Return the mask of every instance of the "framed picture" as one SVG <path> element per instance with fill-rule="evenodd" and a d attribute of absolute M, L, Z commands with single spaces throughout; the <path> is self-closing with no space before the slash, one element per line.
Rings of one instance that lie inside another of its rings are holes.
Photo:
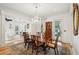
<path fill-rule="evenodd" d="M 27 29 L 29 29 L 29 24 L 27 24 Z"/>
<path fill-rule="evenodd" d="M 78 4 L 77 3 L 73 3 L 73 32 L 75 36 L 78 35 L 79 22 L 79 17 Z"/>
<path fill-rule="evenodd" d="M 15 31 L 18 36 L 19 33 L 19 28 L 17 24 L 15 27 Z"/>

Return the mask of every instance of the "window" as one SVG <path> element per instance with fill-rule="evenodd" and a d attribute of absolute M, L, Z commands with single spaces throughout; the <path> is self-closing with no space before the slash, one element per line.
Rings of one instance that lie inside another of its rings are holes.
<path fill-rule="evenodd" d="M 55 21 L 55 36 L 57 36 L 59 32 L 59 36 L 61 36 L 61 32 L 60 25 L 60 21 Z"/>

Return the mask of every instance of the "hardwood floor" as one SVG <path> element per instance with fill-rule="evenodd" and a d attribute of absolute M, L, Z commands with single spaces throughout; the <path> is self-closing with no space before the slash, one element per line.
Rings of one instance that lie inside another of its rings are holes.
<path fill-rule="evenodd" d="M 4 47 L 0 48 L 0 55 L 8 55 L 6 54 L 10 53 L 11 49 L 7 47 Z"/>
<path fill-rule="evenodd" d="M 15 44 L 10 46 L 10 44 L 8 47 L 8 45 L 4 47 L 0 48 L 0 55 L 31 55 L 35 55 L 36 54 L 35 50 L 33 54 L 32 54 L 32 50 L 31 47 L 27 50 L 28 49 L 24 48 L 24 44 L 22 43 L 17 43 L 19 44 Z M 60 55 L 71 55 L 72 54 L 71 51 L 72 46 L 71 48 L 70 44 L 63 43 L 62 50 L 60 51 Z M 54 55 L 54 53 L 53 49 L 50 49 L 47 54 L 48 55 Z M 40 55 L 44 55 L 44 53 L 45 52 L 41 51 L 37 54 Z"/>

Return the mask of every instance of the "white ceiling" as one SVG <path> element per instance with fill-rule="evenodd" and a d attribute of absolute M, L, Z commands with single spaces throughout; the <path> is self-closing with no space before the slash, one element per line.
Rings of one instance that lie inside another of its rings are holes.
<path fill-rule="evenodd" d="M 70 5 L 72 4 L 68 3 L 41 3 L 35 4 L 37 3 L 33 4 L 35 3 L 0 3 L 0 7 L 3 7 L 15 10 L 16 11 L 17 11 L 29 16 L 37 16 L 35 15 L 42 16 L 51 16 L 55 14 L 65 13 L 70 11 Z M 35 8 L 36 5 L 38 5 L 38 8 Z"/>

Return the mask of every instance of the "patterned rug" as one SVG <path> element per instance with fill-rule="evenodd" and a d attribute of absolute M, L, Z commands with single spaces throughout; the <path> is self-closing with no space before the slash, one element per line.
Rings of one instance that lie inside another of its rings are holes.
<path fill-rule="evenodd" d="M 33 54 L 32 51 L 31 45 L 27 51 L 27 48 L 24 48 L 24 44 L 23 43 L 19 43 L 19 44 L 8 46 L 6 46 L 6 50 L 5 48 L 3 52 L 2 53 L 2 49 L 0 53 L 2 55 L 36 55 L 36 51 L 34 50 Z M 59 47 L 59 55 L 71 55 L 71 48 L 70 47 L 68 48 L 64 46 L 63 45 L 60 49 Z M 55 55 L 54 50 L 52 49 L 48 50 L 47 49 L 47 54 L 45 55 Z M 44 55 L 44 50 L 43 52 L 42 48 L 40 48 L 39 51 L 38 55 Z"/>

